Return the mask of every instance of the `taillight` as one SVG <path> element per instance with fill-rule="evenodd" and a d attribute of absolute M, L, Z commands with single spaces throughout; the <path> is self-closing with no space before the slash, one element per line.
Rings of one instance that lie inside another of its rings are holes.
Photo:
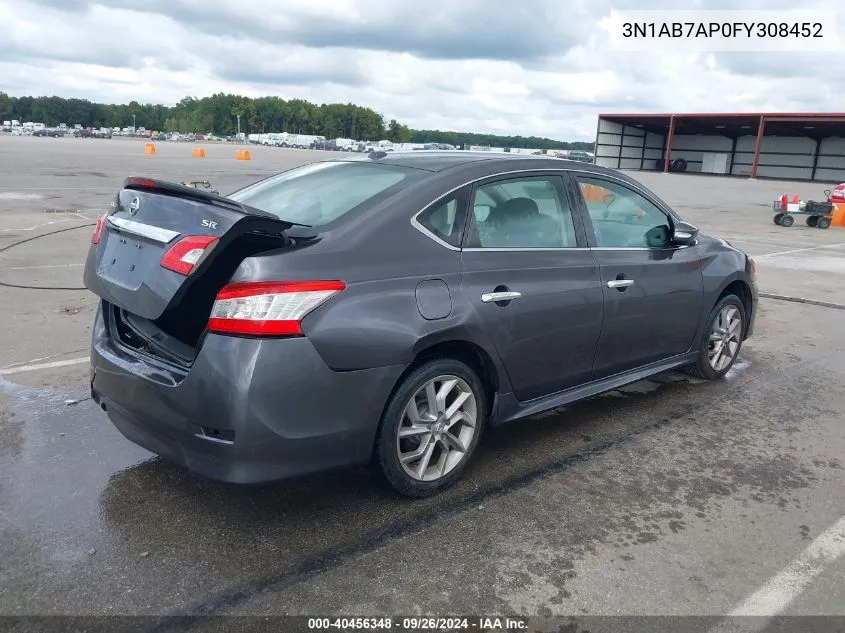
<path fill-rule="evenodd" d="M 190 274 L 202 257 L 212 249 L 218 238 L 213 236 L 187 236 L 176 242 L 162 257 L 160 265 L 165 268 L 186 276 Z"/>
<path fill-rule="evenodd" d="M 138 177 L 130 177 L 125 180 L 124 185 L 126 187 L 131 187 L 149 189 L 155 189 L 159 186 L 156 180 L 146 178 Z"/>
<path fill-rule="evenodd" d="M 235 283 L 224 287 L 217 295 L 208 323 L 208 330 L 214 333 L 274 336 L 294 336 L 302 334 L 301 322 L 304 317 L 333 296 L 347 287 L 342 281 L 292 281 L 288 282 L 249 282 Z"/>
<path fill-rule="evenodd" d="M 98 218 L 94 232 L 91 239 L 91 244 L 98 244 L 101 240 L 102 234 L 107 216 L 103 215 Z"/>

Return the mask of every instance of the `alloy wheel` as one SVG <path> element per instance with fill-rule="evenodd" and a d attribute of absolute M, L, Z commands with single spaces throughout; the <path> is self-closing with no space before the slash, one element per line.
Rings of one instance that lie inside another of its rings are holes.
<path fill-rule="evenodd" d="M 461 378 L 453 375 L 442 375 L 428 381 L 417 390 L 404 409 L 397 433 L 397 450 L 401 467 L 412 478 L 419 481 L 434 481 L 443 477 L 456 468 L 464 459 L 477 431 L 478 404 L 475 395 L 467 382 Z"/>
<path fill-rule="evenodd" d="M 726 305 L 718 314 L 713 323 L 709 339 L 708 358 L 711 366 L 717 373 L 726 369 L 735 358 L 741 344 L 742 326 L 742 317 L 738 308 L 733 305 Z"/>

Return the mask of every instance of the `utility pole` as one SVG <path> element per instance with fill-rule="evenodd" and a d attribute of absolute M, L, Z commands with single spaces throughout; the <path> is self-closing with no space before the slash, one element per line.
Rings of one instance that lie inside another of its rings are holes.
<path fill-rule="evenodd" d="M 135 132 L 137 130 L 136 125 L 136 116 L 137 115 L 133 114 L 133 132 Z"/>
<path fill-rule="evenodd" d="M 239 113 L 237 116 L 237 132 L 239 139 L 240 137 L 241 132 L 240 123 L 240 119 L 241 117 Z"/>

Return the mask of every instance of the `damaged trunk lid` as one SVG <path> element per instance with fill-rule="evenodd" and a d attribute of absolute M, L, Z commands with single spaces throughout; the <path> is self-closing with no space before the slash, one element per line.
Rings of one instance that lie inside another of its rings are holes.
<path fill-rule="evenodd" d="M 193 296 L 210 297 L 243 259 L 258 252 L 285 247 L 290 243 L 285 231 L 295 225 L 268 213 L 215 194 L 182 185 L 145 178 L 128 178 L 117 196 L 110 213 L 100 219 L 89 250 L 83 278 L 86 287 L 110 304 L 130 314 L 151 321 L 172 319 L 172 311 Z"/>

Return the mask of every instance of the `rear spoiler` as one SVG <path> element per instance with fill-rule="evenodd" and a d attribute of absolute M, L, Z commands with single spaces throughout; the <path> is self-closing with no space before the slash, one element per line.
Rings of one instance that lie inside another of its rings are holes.
<path fill-rule="evenodd" d="M 192 200 L 226 208 L 243 214 L 272 219 L 285 225 L 282 230 L 286 230 L 296 224 L 280 219 L 271 213 L 237 202 L 226 197 L 190 186 L 152 178 L 132 176 L 125 179 L 123 189 L 147 191 L 163 195 Z"/>

